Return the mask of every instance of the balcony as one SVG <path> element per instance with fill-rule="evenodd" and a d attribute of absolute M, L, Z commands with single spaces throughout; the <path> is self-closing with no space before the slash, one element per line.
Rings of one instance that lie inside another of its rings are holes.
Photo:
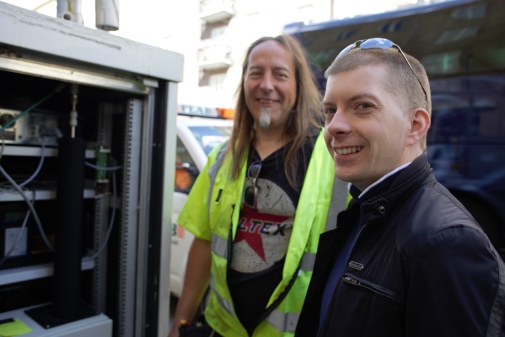
<path fill-rule="evenodd" d="M 200 19 L 204 20 L 209 23 L 211 23 L 229 19 L 234 15 L 233 4 L 233 0 L 202 0 L 200 4 Z"/>
<path fill-rule="evenodd" d="M 198 52 L 198 65 L 205 70 L 210 70 L 224 68 L 228 67 L 232 64 L 230 56 L 231 52 L 230 46 L 226 45 L 212 45 L 207 47 L 201 48 Z"/>

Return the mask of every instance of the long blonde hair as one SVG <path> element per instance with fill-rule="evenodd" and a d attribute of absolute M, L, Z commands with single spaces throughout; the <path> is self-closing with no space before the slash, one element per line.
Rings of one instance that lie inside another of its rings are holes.
<path fill-rule="evenodd" d="M 300 151 L 302 158 L 306 158 L 303 149 L 304 143 L 311 135 L 315 128 L 320 128 L 324 123 L 324 116 L 320 107 L 321 97 L 305 53 L 298 41 L 289 35 L 280 35 L 275 37 L 262 37 L 252 43 L 248 49 L 243 63 L 241 80 L 236 93 L 238 97 L 235 109 L 234 126 L 227 151 L 232 157 L 232 164 L 231 178 L 235 179 L 238 177 L 242 162 L 247 159 L 246 156 L 254 139 L 254 120 L 250 111 L 246 104 L 244 89 L 244 82 L 251 52 L 257 46 L 263 42 L 273 40 L 281 44 L 292 57 L 296 77 L 297 99 L 293 110 L 284 129 L 284 134 L 288 137 L 289 141 L 285 149 L 284 171 L 290 184 L 294 189 L 298 189 L 302 184 L 297 177 L 298 168 L 301 163 L 297 158 Z"/>

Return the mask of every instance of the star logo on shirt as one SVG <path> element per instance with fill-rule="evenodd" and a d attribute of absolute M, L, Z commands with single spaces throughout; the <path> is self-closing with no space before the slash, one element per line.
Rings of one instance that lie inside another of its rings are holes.
<path fill-rule="evenodd" d="M 245 217 L 240 220 L 234 243 L 237 243 L 245 240 L 252 249 L 262 260 L 266 262 L 266 258 L 263 243 L 263 236 L 270 235 L 284 235 L 284 230 L 286 226 L 283 222 L 291 217 L 261 214 L 255 214 L 261 216 L 251 217 Z M 256 218 L 262 218 L 260 220 Z"/>

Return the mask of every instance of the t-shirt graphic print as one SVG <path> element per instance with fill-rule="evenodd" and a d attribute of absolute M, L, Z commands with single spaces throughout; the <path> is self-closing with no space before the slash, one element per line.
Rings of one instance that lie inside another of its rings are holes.
<path fill-rule="evenodd" d="M 272 181 L 265 179 L 257 179 L 258 193 L 256 197 L 256 207 L 251 208 L 243 203 L 241 214 L 233 247 L 233 256 L 231 268 L 237 271 L 245 273 L 252 273 L 261 271 L 270 268 L 277 262 L 284 258 L 292 231 L 295 207 L 291 199 L 283 189 Z"/>

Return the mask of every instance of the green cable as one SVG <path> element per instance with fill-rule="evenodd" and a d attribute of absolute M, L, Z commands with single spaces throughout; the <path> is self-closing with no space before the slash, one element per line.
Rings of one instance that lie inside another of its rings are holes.
<path fill-rule="evenodd" d="M 18 115 L 5 124 L 0 130 L 0 134 L 1 134 L 9 127 L 13 124 L 19 119 L 27 113 L 38 106 L 51 97 L 59 92 L 65 87 L 68 85 L 64 82 L 63 84 L 59 84 L 53 91 L 37 102 L 30 107 L 23 111 Z"/>

